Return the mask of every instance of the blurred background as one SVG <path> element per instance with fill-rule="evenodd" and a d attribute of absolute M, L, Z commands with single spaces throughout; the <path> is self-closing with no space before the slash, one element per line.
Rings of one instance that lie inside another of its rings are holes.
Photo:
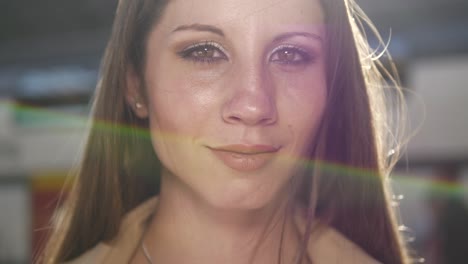
<path fill-rule="evenodd" d="M 49 0 L 35 1 L 18 0 L 14 1 L 0 1 L 0 263 L 29 263 L 44 239 L 49 219 L 55 207 L 68 171 L 76 158 L 84 133 L 90 98 L 96 84 L 100 60 L 109 34 L 117 0 L 83 0 L 79 1 L 61 0 Z M 389 47 L 401 76 L 403 86 L 407 88 L 406 99 L 408 103 L 410 130 L 416 132 L 394 174 L 395 203 L 399 205 L 404 226 L 400 226 L 418 257 L 424 258 L 427 263 L 467 263 L 468 251 L 468 37 L 468 0 L 357 0 L 373 21 L 386 41 L 391 39 Z"/>

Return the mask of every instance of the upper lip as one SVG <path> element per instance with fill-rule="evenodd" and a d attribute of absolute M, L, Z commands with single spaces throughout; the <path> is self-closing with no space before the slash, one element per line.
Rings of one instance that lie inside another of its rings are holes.
<path fill-rule="evenodd" d="M 279 148 L 271 145 L 255 144 L 231 144 L 233 145 L 228 145 L 213 147 L 209 147 L 209 148 L 217 151 L 221 151 L 237 153 L 242 154 L 254 154 L 271 153 L 276 152 L 280 149 Z"/>

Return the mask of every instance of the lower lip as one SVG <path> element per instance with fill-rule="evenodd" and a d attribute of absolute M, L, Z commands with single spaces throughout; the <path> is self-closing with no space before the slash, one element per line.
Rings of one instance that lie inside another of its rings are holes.
<path fill-rule="evenodd" d="M 221 151 L 212 149 L 213 153 L 227 166 L 235 170 L 240 171 L 252 171 L 260 169 L 263 167 L 272 159 L 275 152 L 270 152 L 255 154 L 244 154 L 225 151 Z"/>

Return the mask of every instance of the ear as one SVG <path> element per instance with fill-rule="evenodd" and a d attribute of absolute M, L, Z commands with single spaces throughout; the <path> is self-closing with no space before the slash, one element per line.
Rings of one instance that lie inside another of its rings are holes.
<path fill-rule="evenodd" d="M 133 69 L 128 69 L 126 76 L 126 87 L 125 96 L 126 102 L 130 107 L 133 110 L 134 114 L 140 118 L 148 118 L 148 108 L 146 100 L 143 99 L 141 88 L 141 83 L 140 79 L 135 73 Z"/>

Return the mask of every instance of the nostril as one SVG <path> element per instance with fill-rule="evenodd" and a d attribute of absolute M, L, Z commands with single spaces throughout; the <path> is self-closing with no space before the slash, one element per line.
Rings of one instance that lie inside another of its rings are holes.
<path fill-rule="evenodd" d="M 237 122 L 241 122 L 241 118 L 237 116 L 231 116 L 229 119 L 232 121 Z"/>
<path fill-rule="evenodd" d="M 276 105 L 276 101 L 274 97 L 274 92 L 272 86 L 262 85 L 258 84 L 256 85 L 252 84 L 233 88 L 235 93 L 224 101 L 221 110 L 221 115 L 225 122 L 233 124 L 239 124 L 251 126 L 258 125 L 270 125 L 276 122 L 277 114 Z"/>
<path fill-rule="evenodd" d="M 233 124 L 256 125 L 269 125 L 275 123 L 277 116 L 275 104 L 270 98 L 261 98 L 258 96 L 255 97 L 251 96 L 245 96 L 236 98 L 238 100 L 233 100 L 228 103 L 224 106 L 222 110 L 222 114 L 224 121 Z"/>
<path fill-rule="evenodd" d="M 276 118 L 272 117 L 268 117 L 263 119 L 258 123 L 264 125 L 269 125 L 275 123 Z"/>

